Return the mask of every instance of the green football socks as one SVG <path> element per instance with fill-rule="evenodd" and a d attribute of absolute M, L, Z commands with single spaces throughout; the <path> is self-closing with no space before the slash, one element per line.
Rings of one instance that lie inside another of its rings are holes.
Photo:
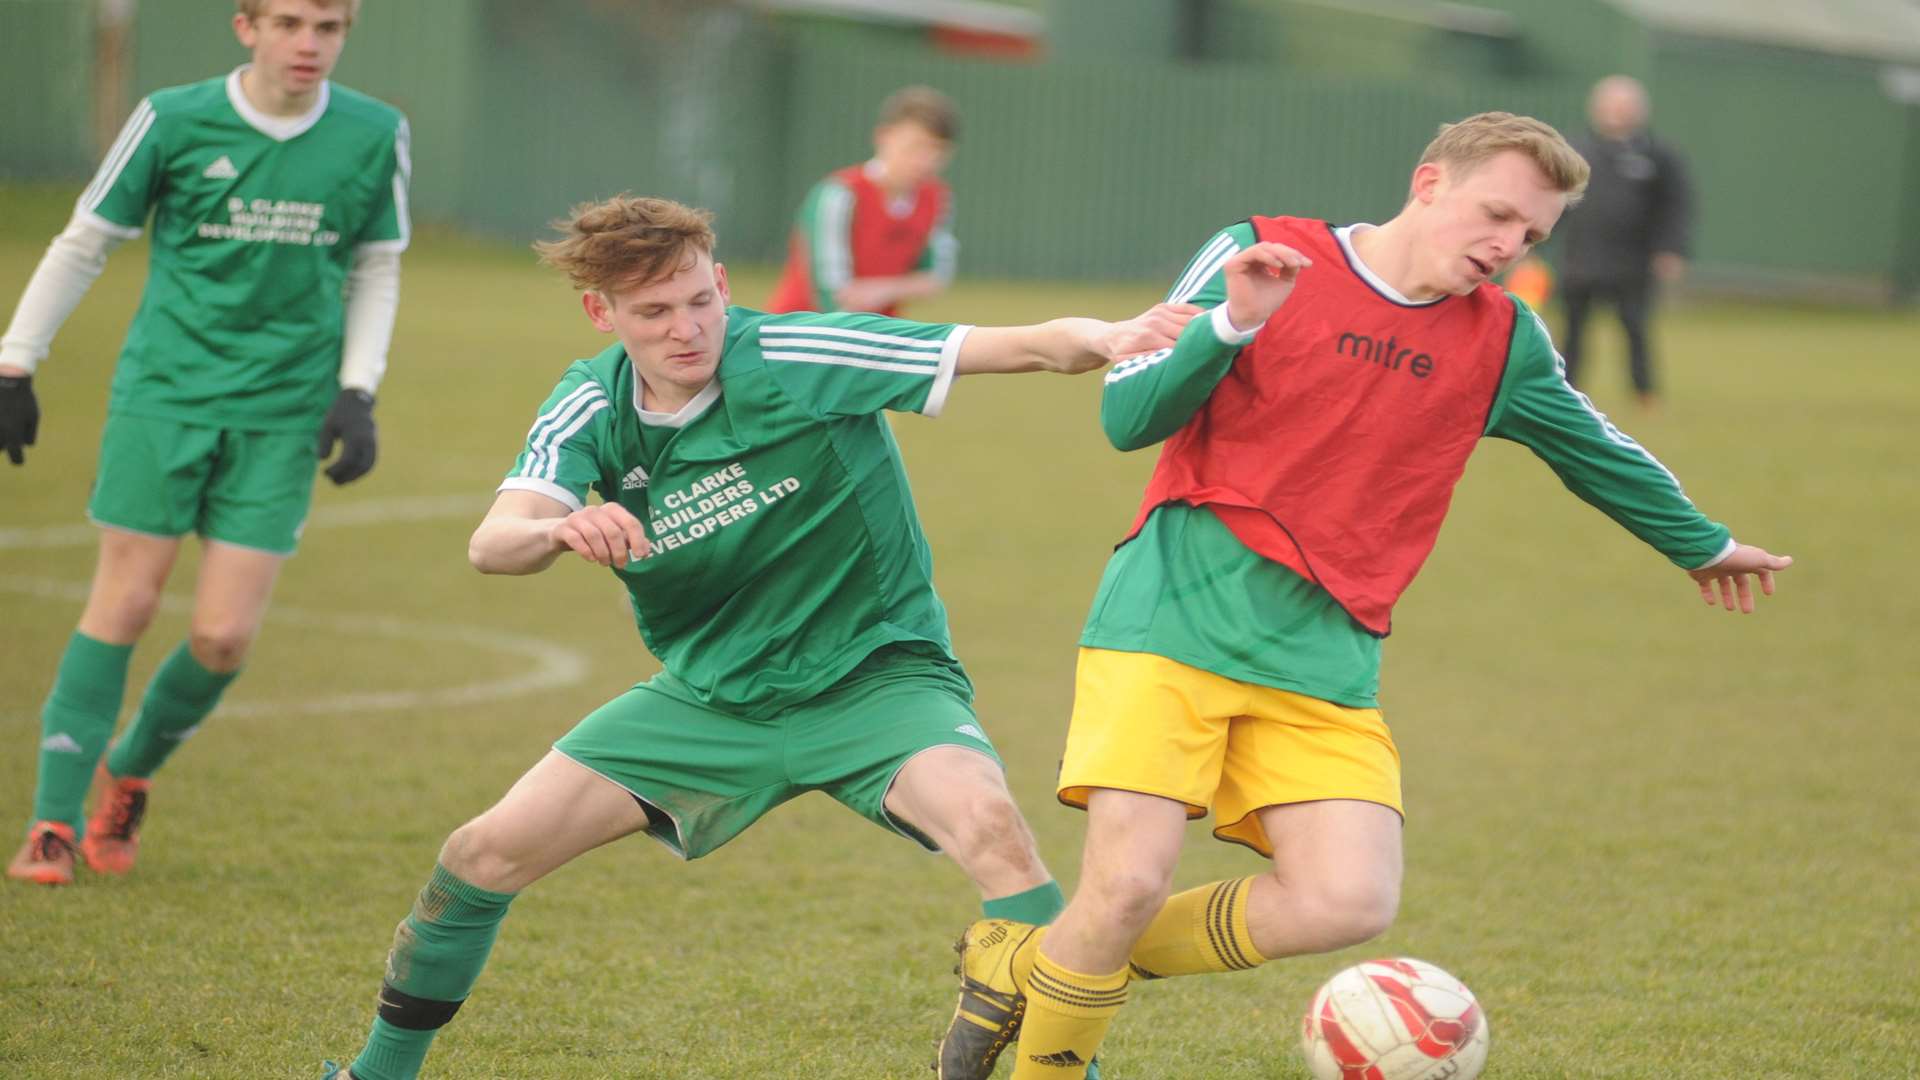
<path fill-rule="evenodd" d="M 184 642 L 171 653 L 155 673 L 143 697 L 138 713 L 109 755 L 108 770 L 115 778 L 149 778 L 214 709 L 223 693 L 239 672 L 215 673 L 200 665 Z"/>
<path fill-rule="evenodd" d="M 109 645 L 75 630 L 61 660 L 53 689 L 43 707 L 39 767 L 33 813 L 35 820 L 65 823 L 80 833 L 83 802 L 96 765 L 111 736 L 123 698 L 132 645 Z"/>
<path fill-rule="evenodd" d="M 1041 885 L 1013 895 L 984 901 L 982 905 L 983 914 L 988 918 L 1006 919 L 1036 925 L 1050 924 L 1065 907 L 1065 897 L 1057 882 L 1051 879 Z"/>
<path fill-rule="evenodd" d="M 415 1080 L 437 1030 L 451 1019 L 463 1003 L 482 970 L 513 896 L 475 887 L 437 864 L 431 879 L 419 894 L 408 917 L 397 928 L 380 995 L 379 1009 L 366 1045 L 349 1070 L 357 1080 Z"/>

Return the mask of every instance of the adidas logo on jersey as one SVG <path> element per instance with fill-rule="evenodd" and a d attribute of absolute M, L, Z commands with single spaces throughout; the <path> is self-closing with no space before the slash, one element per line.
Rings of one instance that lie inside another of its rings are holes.
<path fill-rule="evenodd" d="M 632 490 L 646 487 L 648 483 L 648 476 L 644 469 L 636 466 L 625 475 L 622 482 L 622 490 Z"/>
<path fill-rule="evenodd" d="M 57 733 L 46 738 L 40 745 L 40 749 L 44 751 L 75 754 L 83 754 L 83 748 L 71 735 L 64 733 Z"/>
<path fill-rule="evenodd" d="M 1086 1062 L 1078 1056 L 1076 1052 L 1070 1048 L 1064 1051 L 1048 1054 L 1039 1054 L 1029 1055 L 1030 1060 L 1045 1066 L 1068 1067 L 1085 1066 Z"/>
<path fill-rule="evenodd" d="M 956 733 L 965 735 L 983 742 L 989 742 L 983 730 L 971 723 L 959 725 L 954 729 Z"/>
<path fill-rule="evenodd" d="M 238 177 L 239 173 L 229 156 L 223 154 L 204 170 L 203 177 L 211 179 L 233 179 Z"/>

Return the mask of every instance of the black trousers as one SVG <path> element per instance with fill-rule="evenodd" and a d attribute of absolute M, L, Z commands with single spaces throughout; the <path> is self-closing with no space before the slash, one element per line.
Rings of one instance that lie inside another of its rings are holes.
<path fill-rule="evenodd" d="M 1567 315 L 1566 327 L 1560 343 L 1569 382 L 1579 387 L 1585 328 L 1596 302 L 1609 302 L 1618 314 L 1626 336 L 1633 388 L 1641 394 L 1652 394 L 1655 389 L 1648 330 L 1653 298 L 1653 282 L 1647 278 L 1620 281 L 1563 283 L 1561 292 Z"/>

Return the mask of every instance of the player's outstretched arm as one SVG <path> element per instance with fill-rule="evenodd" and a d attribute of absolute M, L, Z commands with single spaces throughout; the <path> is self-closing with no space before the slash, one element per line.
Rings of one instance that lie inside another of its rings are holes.
<path fill-rule="evenodd" d="M 956 375 L 1046 371 L 1071 374 L 1085 373 L 1119 359 L 1172 346 L 1188 322 L 1203 309 L 1190 304 L 1161 303 L 1128 320 L 1113 323 L 1089 318 L 1063 318 L 1022 327 L 977 327 L 967 334 L 956 359 Z"/>
<path fill-rule="evenodd" d="M 948 283 L 931 272 L 917 271 L 895 276 L 859 278 L 852 279 L 835 291 L 835 302 L 842 311 L 880 311 L 903 303 L 936 295 L 944 290 Z"/>
<path fill-rule="evenodd" d="M 1706 567 L 1687 571 L 1697 583 L 1704 602 L 1710 606 L 1718 602 L 1727 610 L 1751 615 L 1756 609 L 1749 578 L 1757 579 L 1762 593 L 1771 597 L 1774 591 L 1774 574 L 1791 566 L 1794 561 L 1791 556 L 1777 556 L 1755 546 L 1737 543 L 1727 556 Z"/>
<path fill-rule="evenodd" d="M 483 574 L 527 575 L 547 569 L 561 554 L 569 550 L 600 566 L 617 566 L 648 555 L 652 549 L 637 518 L 617 503 L 602 503 L 576 510 L 546 495 L 521 489 L 501 492 L 469 542 L 469 562 Z"/>

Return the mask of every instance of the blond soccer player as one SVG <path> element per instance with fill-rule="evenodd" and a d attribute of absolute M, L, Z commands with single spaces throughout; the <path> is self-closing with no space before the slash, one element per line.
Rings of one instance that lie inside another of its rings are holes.
<path fill-rule="evenodd" d="M 1110 561 L 1085 628 L 1058 796 L 1090 815 L 1079 888 L 1051 928 L 984 920 L 962 935 L 961 999 L 939 1054 L 941 1080 L 983 1080 L 1016 1038 L 1014 1080 L 1080 1078 L 1136 979 L 1248 969 L 1277 958 L 1339 949 L 1380 935 L 1395 918 L 1403 875 L 1400 759 L 1377 703 L 1380 648 L 1394 603 L 1430 551 L 1468 457 L 1484 436 L 1519 441 L 1545 460 L 1565 484 L 1689 574 L 1704 600 L 1747 613 L 1791 560 L 1742 543 L 1694 507 L 1669 471 L 1571 388 L 1541 320 L 1489 280 L 1544 240 L 1587 181 L 1588 166 L 1548 124 L 1507 113 L 1484 113 L 1444 127 L 1421 156 L 1401 211 L 1382 226 L 1260 216 L 1216 233 L 1189 264 L 1168 300 L 1205 307 L 1173 347 L 1120 363 L 1106 377 L 1101 423 L 1117 449 L 1165 444 L 1132 528 Z M 1216 835 L 1271 860 L 1263 872 L 1168 896 L 1187 821 L 1213 810 Z"/>

